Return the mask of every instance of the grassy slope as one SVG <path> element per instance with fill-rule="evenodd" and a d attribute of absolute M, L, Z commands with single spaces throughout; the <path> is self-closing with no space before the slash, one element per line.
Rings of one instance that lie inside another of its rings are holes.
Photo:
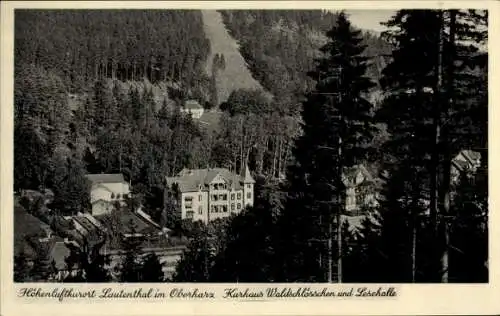
<path fill-rule="evenodd" d="M 248 70 L 246 62 L 239 52 L 239 46 L 236 40 L 230 36 L 223 22 L 221 14 L 214 10 L 202 10 L 205 33 L 211 44 L 211 52 L 207 62 L 206 69 L 208 74 L 211 75 L 212 63 L 214 55 L 218 53 L 224 55 L 226 66 L 225 70 L 222 70 L 220 74 L 217 78 L 218 94 L 219 102 L 225 102 L 233 90 L 240 89 L 263 89 L 259 82 L 254 79 L 250 71 Z"/>

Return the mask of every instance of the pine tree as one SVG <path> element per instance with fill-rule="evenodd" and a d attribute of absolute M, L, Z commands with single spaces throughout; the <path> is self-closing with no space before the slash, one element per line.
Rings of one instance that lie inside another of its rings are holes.
<path fill-rule="evenodd" d="M 28 282 L 30 279 L 30 270 L 31 270 L 28 263 L 26 255 L 24 252 L 20 252 L 19 254 L 14 257 L 14 282 Z"/>
<path fill-rule="evenodd" d="M 61 159 L 55 160 L 58 162 L 58 166 L 54 172 L 53 185 L 55 196 L 52 206 L 64 214 L 74 214 L 88 210 L 90 198 L 90 184 L 85 177 L 85 171 L 80 161 L 73 158 L 68 158 L 65 160 Z"/>
<path fill-rule="evenodd" d="M 349 167 L 363 162 L 371 156 L 369 145 L 375 131 L 371 123 L 372 117 L 372 106 L 363 96 L 374 85 L 365 75 L 367 58 L 361 56 L 365 48 L 361 43 L 360 32 L 353 30 L 345 14 L 341 12 L 333 29 L 327 32 L 328 43 L 321 48 L 324 57 L 317 60 L 317 68 L 308 75 L 317 82 L 315 91 L 309 94 L 303 106 L 302 116 L 303 122 L 303 135 L 298 139 L 294 152 L 297 163 L 289 171 L 289 198 L 282 220 L 282 235 L 287 237 L 283 240 L 285 279 L 289 281 L 325 281 L 328 261 L 325 242 L 332 234 L 332 225 L 340 216 L 333 215 L 342 211 L 340 200 L 344 192 L 342 180 L 342 167 Z"/>
<path fill-rule="evenodd" d="M 215 282 L 271 282 L 275 280 L 279 268 L 276 264 L 275 251 L 276 242 L 275 229 L 276 219 L 281 207 L 281 197 L 277 187 L 266 183 L 259 177 L 255 186 L 255 199 L 253 207 L 249 207 L 232 219 L 228 225 L 223 248 L 217 253 L 214 265 L 210 271 L 210 281 Z"/>
<path fill-rule="evenodd" d="M 197 234 L 192 238 L 187 249 L 184 253 L 180 261 L 177 263 L 176 270 L 173 277 L 173 282 L 210 282 L 210 270 L 214 262 L 215 255 L 208 245 L 208 234 L 206 230 Z"/>
<path fill-rule="evenodd" d="M 132 221 L 129 224 L 129 231 L 128 233 L 130 237 L 123 237 L 122 241 L 123 247 L 125 251 L 125 256 L 122 265 L 120 278 L 121 282 L 140 282 L 140 260 L 139 256 L 140 246 L 142 242 L 142 237 L 135 236 L 137 232 L 135 226 Z"/>
<path fill-rule="evenodd" d="M 469 131 L 478 125 L 484 131 L 484 123 L 476 124 L 470 121 L 472 111 L 465 110 L 460 101 L 462 97 L 469 106 L 478 103 L 460 93 L 460 88 L 472 83 L 466 75 L 463 59 L 472 58 L 470 50 L 467 54 L 457 39 L 465 39 L 468 27 L 457 21 L 458 13 L 453 10 L 446 11 L 434 10 L 400 10 L 386 25 L 396 28 L 386 34 L 395 46 L 392 62 L 384 69 L 382 84 L 387 93 L 378 115 L 379 119 L 385 123 L 390 134 L 390 140 L 384 144 L 384 167 L 393 178 L 389 182 L 397 181 L 401 182 L 385 189 L 385 202 L 381 206 L 380 213 L 388 213 L 398 208 L 387 203 L 406 203 L 405 207 L 399 207 L 401 213 L 401 227 L 407 226 L 403 232 L 405 236 L 411 236 L 406 246 L 401 255 L 411 259 L 401 262 L 404 273 L 400 275 L 400 281 L 428 281 L 447 280 L 448 250 L 448 226 L 445 222 L 449 215 L 450 181 L 451 160 L 454 154 L 463 149 L 464 141 L 470 136 L 463 134 L 464 124 Z M 392 243 L 397 239 L 387 239 L 385 242 Z M 477 95 L 472 92 L 472 99 L 476 99 Z M 412 271 L 411 279 L 406 271 Z M 458 58 L 459 50 L 463 55 Z M 382 231 L 391 229 L 382 227 Z"/>
<path fill-rule="evenodd" d="M 52 275 L 52 271 L 50 253 L 50 245 L 47 243 L 39 243 L 36 247 L 36 254 L 33 265 L 32 271 L 32 277 L 34 281 L 48 282 Z"/>
<path fill-rule="evenodd" d="M 451 210 L 455 216 L 451 226 L 450 239 L 450 282 L 468 282 L 473 283 L 488 282 L 488 191 L 487 184 L 488 180 L 487 171 L 485 167 L 487 164 L 483 162 L 476 174 L 472 174 L 465 171 L 461 173 L 455 194 L 456 198 L 452 201 Z"/>
<path fill-rule="evenodd" d="M 162 266 L 156 254 L 152 253 L 152 254 L 147 255 L 143 261 L 140 274 L 141 274 L 141 282 L 164 282 L 164 274 L 162 270 Z"/>
<path fill-rule="evenodd" d="M 22 122 L 15 125 L 14 134 L 14 186 L 15 190 L 24 189 L 38 189 L 47 186 L 47 184 L 53 151 L 47 143 L 37 131 L 34 127 L 27 123 Z"/>

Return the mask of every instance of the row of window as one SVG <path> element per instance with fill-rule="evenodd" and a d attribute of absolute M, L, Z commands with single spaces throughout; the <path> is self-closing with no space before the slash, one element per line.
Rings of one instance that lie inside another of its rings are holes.
<path fill-rule="evenodd" d="M 124 198 L 128 195 L 124 193 L 123 195 L 119 193 L 115 195 L 114 193 L 111 193 L 111 199 L 119 199 Z"/>
<path fill-rule="evenodd" d="M 227 201 L 227 194 L 220 194 L 218 195 L 214 194 L 210 197 L 212 201 Z M 231 200 L 235 200 L 235 196 L 237 200 L 241 200 L 242 196 L 241 192 L 237 193 L 238 194 L 232 193 L 231 196 Z M 187 204 L 191 204 L 193 200 L 193 196 L 189 196 L 184 198 L 184 202 Z M 247 192 L 247 199 L 251 199 L 251 192 Z M 202 195 L 199 195 L 198 198 L 199 201 L 202 201 L 203 197 Z"/>
<path fill-rule="evenodd" d="M 223 183 L 216 183 L 211 186 L 212 190 L 227 190 L 227 185 Z"/>
<path fill-rule="evenodd" d="M 227 194 L 218 194 L 220 195 L 213 194 L 211 197 L 212 201 L 226 201 L 227 199 Z"/>
<path fill-rule="evenodd" d="M 213 213 L 227 213 L 228 211 L 227 206 L 225 205 L 218 206 L 216 205 L 212 205 L 211 208 L 210 212 Z"/>
<path fill-rule="evenodd" d="M 216 205 L 212 205 L 211 208 L 211 213 L 220 213 L 220 212 L 224 213 L 228 212 L 227 206 L 225 205 L 218 206 Z M 242 204 L 240 203 L 234 204 L 236 203 L 231 203 L 231 211 L 240 210 L 241 210 L 242 206 Z M 201 212 L 200 214 L 202 214 Z"/>
<path fill-rule="evenodd" d="M 226 205 L 212 205 L 211 208 L 210 212 L 213 213 L 227 213 L 228 209 Z M 242 206 L 241 202 L 236 204 L 235 203 L 231 203 L 231 211 L 240 210 L 241 210 Z M 194 210 L 187 210 L 186 213 L 186 217 L 189 218 L 193 218 L 194 214 Z M 203 214 L 203 210 L 202 206 L 198 206 L 198 214 L 201 215 Z M 190 209 L 192 207 L 185 207 Z"/>
<path fill-rule="evenodd" d="M 213 184 L 211 187 L 212 190 L 227 190 L 228 188 L 228 186 L 226 184 L 222 183 L 216 183 L 217 184 Z M 248 184 L 246 185 L 247 189 L 251 189 L 251 184 Z"/>

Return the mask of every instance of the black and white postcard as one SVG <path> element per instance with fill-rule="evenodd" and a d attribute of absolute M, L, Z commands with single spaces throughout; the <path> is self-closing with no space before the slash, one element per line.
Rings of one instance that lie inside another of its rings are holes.
<path fill-rule="evenodd" d="M 11 2 L 2 3 L 1 207 L 2 255 L 2 315 L 134 315 L 276 313 L 281 314 L 475 314 L 500 312 L 499 297 L 498 217 L 492 211 L 495 206 L 495 153 L 500 153 L 493 133 L 495 88 L 499 86 L 497 61 L 490 58 L 497 50 L 499 4 L 492 1 L 462 2 L 258 2 L 138 2 Z"/>

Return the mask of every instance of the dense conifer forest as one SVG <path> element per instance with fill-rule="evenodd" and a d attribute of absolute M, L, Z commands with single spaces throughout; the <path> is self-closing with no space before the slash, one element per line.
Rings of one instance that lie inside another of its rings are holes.
<path fill-rule="evenodd" d="M 319 49 L 326 41 L 325 34 L 336 20 L 337 14 L 329 11 L 315 10 L 222 10 L 224 21 L 231 33 L 238 41 L 240 45 L 240 50 L 255 78 L 259 80 L 266 89 L 284 101 L 292 111 L 298 111 L 300 103 L 305 92 L 313 87 L 315 78 L 309 78 L 306 73 L 314 67 L 314 58 L 319 56 Z M 362 35 L 363 42 L 367 47 L 363 54 L 370 57 L 370 64 L 367 71 L 370 77 L 377 83 L 391 50 L 391 45 L 376 34 L 364 31 Z"/>
<path fill-rule="evenodd" d="M 17 10 L 15 24 L 16 43 L 15 48 L 16 66 L 32 65 L 52 71 L 61 77 L 71 90 L 79 91 L 95 80 L 108 78 L 122 81 L 147 79 L 152 82 L 175 80 L 191 87 L 204 76 L 203 70 L 209 51 L 210 45 L 204 35 L 201 12 L 192 10 L 45 10 L 41 11 L 25 10 Z"/>

